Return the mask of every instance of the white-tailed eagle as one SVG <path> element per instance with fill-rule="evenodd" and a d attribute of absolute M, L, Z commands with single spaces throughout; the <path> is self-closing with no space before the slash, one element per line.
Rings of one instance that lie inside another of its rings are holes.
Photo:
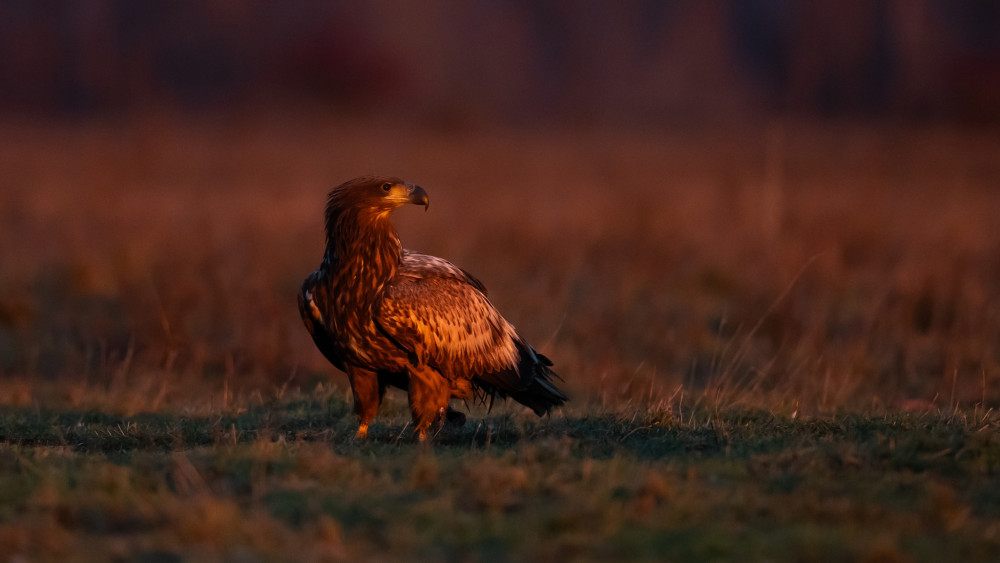
<path fill-rule="evenodd" d="M 553 383 L 552 361 L 534 350 L 493 307 L 481 282 L 447 260 L 404 250 L 389 219 L 390 211 L 409 203 L 428 206 L 427 193 L 419 186 L 391 177 L 360 177 L 341 184 L 330 192 L 326 209 L 326 250 L 320 267 L 306 279 L 297 298 L 301 316 L 320 351 L 335 366 L 348 374 L 354 397 L 354 408 L 359 420 L 358 438 L 364 438 L 388 385 L 407 390 L 416 432 L 422 441 L 432 425 L 443 420 L 464 422 L 464 415 L 448 408 L 450 398 L 510 397 L 542 416 L 568 399 Z"/>

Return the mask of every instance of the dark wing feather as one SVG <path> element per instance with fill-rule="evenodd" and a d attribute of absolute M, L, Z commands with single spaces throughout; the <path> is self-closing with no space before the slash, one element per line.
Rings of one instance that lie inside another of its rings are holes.
<path fill-rule="evenodd" d="M 336 351 L 333 342 L 333 337 L 326 326 L 326 322 L 321 311 L 327 310 L 326 303 L 327 292 L 325 285 L 321 283 L 321 271 L 316 271 L 305 280 L 298 294 L 298 305 L 301 317 L 314 342 L 323 355 L 337 368 L 344 371 L 345 367 L 343 360 Z"/>

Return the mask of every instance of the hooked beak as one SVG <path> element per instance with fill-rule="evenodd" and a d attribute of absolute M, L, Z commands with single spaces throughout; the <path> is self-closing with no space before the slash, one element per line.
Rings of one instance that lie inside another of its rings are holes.
<path fill-rule="evenodd" d="M 413 204 L 424 205 L 426 211 L 429 207 L 429 200 L 427 194 L 423 188 L 418 185 L 406 183 L 409 190 L 408 201 Z"/>

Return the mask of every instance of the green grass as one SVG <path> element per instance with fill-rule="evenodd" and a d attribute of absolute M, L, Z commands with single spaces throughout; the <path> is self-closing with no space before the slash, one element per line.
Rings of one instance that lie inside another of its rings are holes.
<path fill-rule="evenodd" d="M 116 416 L 99 413 L 6 408 L 0 415 L 0 550 L 42 560 L 118 557 L 147 560 L 369 558 L 497 561 L 537 559 L 901 561 L 994 560 L 1000 556 L 1000 442 L 997 418 L 989 414 L 845 414 L 802 420 L 753 409 L 574 414 L 540 420 L 513 414 L 471 419 L 463 429 L 444 428 L 431 445 L 415 444 L 400 407 L 373 427 L 369 441 L 355 443 L 349 405 L 338 398 L 320 400 L 300 396 L 232 414 L 203 417 L 163 414 Z"/>

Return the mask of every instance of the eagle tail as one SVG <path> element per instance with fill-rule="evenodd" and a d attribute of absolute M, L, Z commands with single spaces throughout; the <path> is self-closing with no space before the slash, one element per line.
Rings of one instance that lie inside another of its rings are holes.
<path fill-rule="evenodd" d="M 553 408 L 563 405 L 568 399 L 564 394 L 549 381 L 540 378 L 533 381 L 528 388 L 523 391 L 512 392 L 510 396 L 518 402 L 532 409 L 538 416 L 542 416 L 546 414 Z"/>
<path fill-rule="evenodd" d="M 508 372 L 475 381 L 491 400 L 497 396 L 502 398 L 509 397 L 530 408 L 539 416 L 545 415 L 553 408 L 563 405 L 569 398 L 554 385 L 553 379 L 562 379 L 549 367 L 554 364 L 545 356 L 536 352 L 531 346 L 523 342 L 517 342 L 519 357 L 516 374 Z"/>

